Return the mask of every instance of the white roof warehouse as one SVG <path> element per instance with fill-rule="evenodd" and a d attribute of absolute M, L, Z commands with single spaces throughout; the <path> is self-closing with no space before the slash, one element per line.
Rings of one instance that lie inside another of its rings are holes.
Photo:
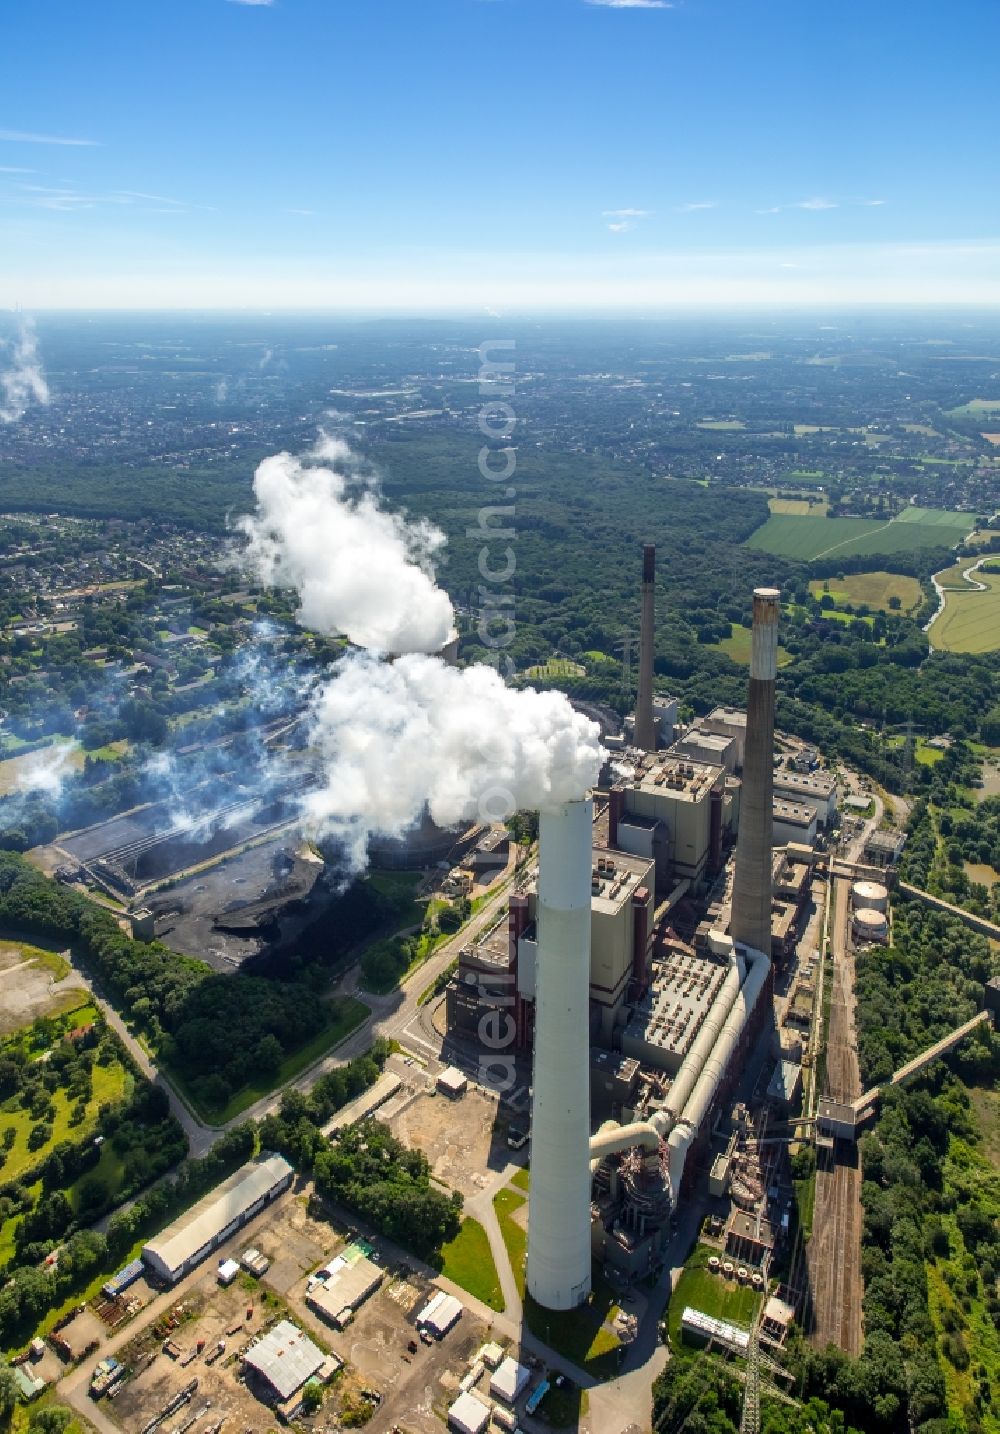
<path fill-rule="evenodd" d="M 292 1166 L 280 1156 L 272 1155 L 247 1164 L 216 1188 L 143 1247 L 142 1256 L 155 1275 L 172 1284 L 184 1276 L 291 1184 L 294 1172 Z"/>

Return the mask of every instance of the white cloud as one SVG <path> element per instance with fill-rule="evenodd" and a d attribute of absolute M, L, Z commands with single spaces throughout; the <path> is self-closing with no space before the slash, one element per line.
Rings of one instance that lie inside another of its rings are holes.
<path fill-rule="evenodd" d="M 816 196 L 797 202 L 793 207 L 811 211 L 823 211 L 838 208 L 839 202 L 822 196 Z"/>
<path fill-rule="evenodd" d="M 229 0 L 229 3 L 233 3 L 248 6 L 272 6 L 275 0 Z"/>
<path fill-rule="evenodd" d="M 718 201 L 697 201 L 684 203 L 675 207 L 675 212 L 682 213 L 686 213 L 713 209 L 718 207 Z"/>
<path fill-rule="evenodd" d="M 880 207 L 885 205 L 887 201 L 878 197 L 877 199 L 868 199 L 857 201 L 862 207 Z"/>
<path fill-rule="evenodd" d="M 13 174 L 29 174 L 37 172 L 29 168 L 13 166 L 0 166 L 0 173 Z"/>
<path fill-rule="evenodd" d="M 0 141 L 79 147 L 80 146 L 97 146 L 99 142 L 91 139 L 53 136 L 30 132 L 25 132 L 7 129 L 0 129 Z"/>
<path fill-rule="evenodd" d="M 673 0 L 584 0 L 587 5 L 609 8 L 630 9 L 653 9 L 660 10 L 674 8 Z M 255 4 L 258 0 L 251 0 Z"/>
<path fill-rule="evenodd" d="M 649 217 L 652 212 L 646 210 L 634 208 L 624 208 L 602 211 L 602 217 L 619 219 L 632 218 L 642 218 Z"/>
<path fill-rule="evenodd" d="M 635 224 L 627 220 L 617 222 L 612 222 L 607 225 L 608 230 L 613 233 L 621 233 L 631 231 L 636 227 Z"/>
<path fill-rule="evenodd" d="M 285 212 L 289 214 L 294 215 L 310 217 L 315 215 L 316 211 L 308 208 L 288 208 Z"/>

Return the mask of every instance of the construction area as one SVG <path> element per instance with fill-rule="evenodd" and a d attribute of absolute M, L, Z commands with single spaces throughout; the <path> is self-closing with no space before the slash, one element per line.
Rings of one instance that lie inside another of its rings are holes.
<path fill-rule="evenodd" d="M 393 1134 L 408 1146 L 421 1148 L 427 1156 L 434 1178 L 468 1197 L 479 1193 L 512 1159 L 507 1143 L 509 1125 L 500 1115 L 498 1098 L 477 1088 L 470 1088 L 458 1100 L 430 1092 L 417 1095 L 397 1114 L 386 1117 Z"/>

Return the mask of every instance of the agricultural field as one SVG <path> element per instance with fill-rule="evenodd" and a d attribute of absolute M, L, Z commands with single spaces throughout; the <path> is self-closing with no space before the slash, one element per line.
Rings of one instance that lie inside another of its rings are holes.
<path fill-rule="evenodd" d="M 929 629 L 929 637 L 935 649 L 948 651 L 970 653 L 983 653 L 1000 650 L 1000 574 L 980 571 L 980 575 L 986 587 L 986 591 L 970 590 L 946 592 L 945 607 Z"/>
<path fill-rule="evenodd" d="M 48 774 L 52 774 L 51 780 L 58 780 L 56 775 L 82 770 L 85 758 L 84 750 L 74 741 L 51 744 L 20 755 L 15 755 L 0 761 L 0 796 L 6 796 L 28 783 L 44 790 Z"/>
<path fill-rule="evenodd" d="M 725 432 L 742 430 L 745 426 L 744 422 L 737 420 L 721 420 L 707 419 L 696 422 L 696 427 L 703 430 L 718 431 L 725 431 Z"/>
<path fill-rule="evenodd" d="M 886 612 L 891 611 L 890 599 L 898 597 L 901 607 L 897 609 L 907 614 L 917 609 L 923 600 L 923 594 L 919 583 L 915 578 L 880 571 L 850 574 L 845 577 L 810 581 L 809 588 L 812 595 L 820 599 L 827 592 L 836 604 L 858 606 L 864 604 L 875 610 Z"/>
<path fill-rule="evenodd" d="M 1000 413 L 1000 399 L 987 399 L 975 398 L 963 405 L 948 410 L 949 416 L 980 418 L 989 415 Z"/>
<path fill-rule="evenodd" d="M 867 556 L 913 550 L 918 547 L 952 547 L 972 529 L 973 520 L 970 515 L 943 510 L 908 507 L 896 518 L 886 523 L 871 519 L 817 517 L 774 514 L 746 540 L 745 546 L 800 561 L 811 561 L 836 554 Z"/>
<path fill-rule="evenodd" d="M 827 511 L 828 503 L 825 497 L 811 499 L 807 497 L 793 498 L 771 497 L 769 501 L 770 512 L 777 515 L 802 516 L 825 516 Z"/>

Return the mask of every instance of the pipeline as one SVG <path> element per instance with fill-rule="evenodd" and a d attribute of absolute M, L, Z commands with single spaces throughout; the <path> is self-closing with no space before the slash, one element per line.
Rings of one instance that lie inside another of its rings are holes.
<path fill-rule="evenodd" d="M 702 1031 L 685 1060 L 663 1106 L 647 1119 L 623 1126 L 607 1120 L 590 1142 L 592 1176 L 607 1156 L 640 1146 L 648 1162 L 658 1160 L 660 1141 L 667 1140 L 671 1191 L 676 1199 L 686 1157 L 729 1066 L 734 1051 L 765 984 L 770 967 L 768 955 L 748 949 L 751 967 L 741 988 L 739 966 L 734 962 Z"/>

